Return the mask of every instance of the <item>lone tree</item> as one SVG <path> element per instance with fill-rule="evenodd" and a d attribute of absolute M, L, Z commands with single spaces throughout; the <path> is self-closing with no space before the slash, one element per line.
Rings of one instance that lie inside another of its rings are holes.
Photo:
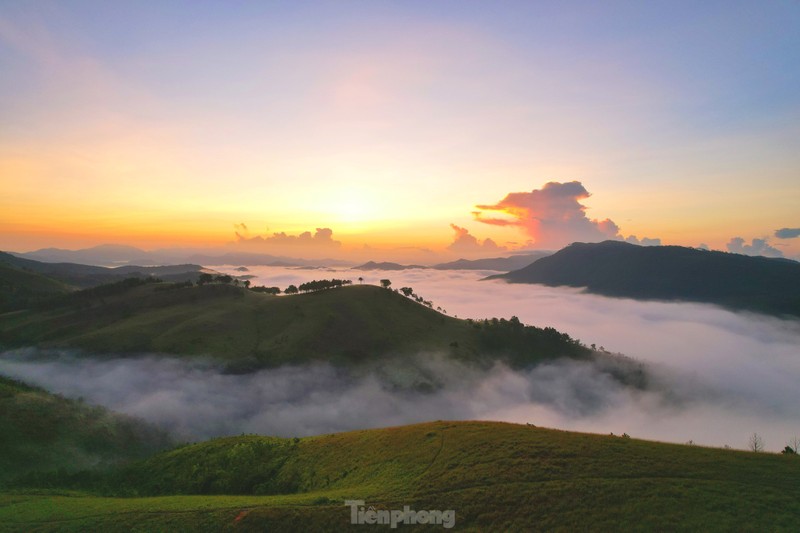
<path fill-rule="evenodd" d="M 752 451 L 756 453 L 764 451 L 764 441 L 757 433 L 753 433 L 750 437 L 748 441 L 748 448 Z"/>
<path fill-rule="evenodd" d="M 391 281 L 388 279 L 381 279 L 380 282 L 381 286 L 384 288 L 388 289 L 391 285 Z"/>
<path fill-rule="evenodd" d="M 362 277 L 358 277 L 359 284 L 363 284 L 364 278 Z"/>

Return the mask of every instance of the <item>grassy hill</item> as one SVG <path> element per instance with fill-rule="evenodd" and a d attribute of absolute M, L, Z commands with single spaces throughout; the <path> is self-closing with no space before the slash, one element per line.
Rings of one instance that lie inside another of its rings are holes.
<path fill-rule="evenodd" d="M 538 283 L 553 286 L 586 287 L 589 292 L 610 296 L 642 299 L 677 300 L 710 303 L 732 308 L 771 314 L 800 316 L 800 263 L 790 260 L 748 256 L 675 246 L 659 246 L 645 247 L 617 241 L 607 241 L 600 243 L 575 243 L 522 269 L 494 277 L 514 283 Z"/>
<path fill-rule="evenodd" d="M 71 288 L 63 283 L 48 277 L 16 268 L 6 264 L 0 263 L 0 312 L 26 308 L 60 295 L 70 292 Z"/>
<path fill-rule="evenodd" d="M 166 281 L 173 281 L 178 282 L 190 280 L 194 282 L 204 269 L 201 265 L 192 264 L 161 266 L 135 266 L 131 265 L 113 268 L 73 263 L 50 263 L 27 259 L 0 251 L 0 266 L 10 267 L 16 270 L 36 274 L 50 278 L 73 288 L 88 288 L 119 281 L 132 277 L 144 278 L 149 277 L 157 277 Z"/>
<path fill-rule="evenodd" d="M 137 420 L 110 412 L 102 408 L 50 394 L 43 390 L 0 376 L 0 482 L 22 473 L 59 469 L 75 470 L 143 457 L 168 446 L 170 442 L 164 433 L 154 429 Z"/>
<path fill-rule="evenodd" d="M 794 531 L 800 518 L 800 459 L 796 456 L 746 452 L 650 442 L 635 439 L 558 431 L 530 426 L 487 422 L 434 422 L 409 426 L 361 431 L 290 440 L 251 436 L 225 438 L 171 450 L 126 468 L 95 477 L 53 478 L 52 484 L 78 493 L 60 492 L 42 495 L 19 492 L 0 495 L 0 528 L 46 531 L 102 530 L 107 531 L 152 530 L 189 531 L 337 531 L 349 526 L 350 509 L 343 504 L 346 499 L 364 500 L 378 509 L 455 510 L 457 531 L 581 530 Z M 116 492 L 139 496 L 120 498 L 107 495 Z"/>
<path fill-rule="evenodd" d="M 244 371 L 259 368 L 321 360 L 344 366 L 374 362 L 382 358 L 420 353 L 443 353 L 463 360 L 488 363 L 499 357 L 516 366 L 527 366 L 542 360 L 565 356 L 582 358 L 593 356 L 591 351 L 566 335 L 549 328 L 525 327 L 516 320 L 466 321 L 444 315 L 391 291 L 373 286 L 351 286 L 292 296 L 277 297 L 223 284 L 213 284 L 189 287 L 165 283 L 149 283 L 133 286 L 116 285 L 114 290 L 99 288 L 70 295 L 54 308 L 28 310 L 0 315 L 0 346 L 27 346 L 79 348 L 96 354 L 111 353 L 156 352 L 180 355 L 209 355 L 224 361 L 233 370 Z"/>

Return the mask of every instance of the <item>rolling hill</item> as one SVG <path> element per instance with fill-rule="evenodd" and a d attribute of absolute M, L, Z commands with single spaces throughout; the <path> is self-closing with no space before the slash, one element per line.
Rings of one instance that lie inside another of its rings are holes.
<path fill-rule="evenodd" d="M 145 267 L 132 265 L 112 268 L 72 263 L 48 263 L 20 257 L 0 251 L 0 266 L 19 270 L 53 279 L 74 288 L 87 288 L 122 280 L 132 277 L 157 277 L 166 281 L 195 281 L 202 271 L 211 272 L 199 265 L 191 264 Z M 4 270 L 0 276 L 6 275 Z"/>
<path fill-rule="evenodd" d="M 141 421 L 111 412 L 103 408 L 51 394 L 39 388 L 0 376 L 0 482 L 22 473 L 60 469 L 70 471 L 105 465 L 147 456 L 172 444 L 166 434 L 147 425 Z"/>
<path fill-rule="evenodd" d="M 0 347 L 36 346 L 46 348 L 77 348 L 94 354 L 159 353 L 189 356 L 212 356 L 226 364 L 230 370 L 244 372 L 265 367 L 323 361 L 342 366 L 374 364 L 392 357 L 402 357 L 422 353 L 445 354 L 464 361 L 488 365 L 498 359 L 516 367 L 529 366 L 541 361 L 560 357 L 585 358 L 600 356 L 567 335 L 550 328 L 525 327 L 516 319 L 479 321 L 461 320 L 444 315 L 390 290 L 368 285 L 350 286 L 291 296 L 274 296 L 220 283 L 189 287 L 178 284 L 137 282 L 105 286 L 72 294 L 46 309 L 32 309 L 0 315 Z"/>
<path fill-rule="evenodd" d="M 0 312 L 27 308 L 47 300 L 69 293 L 72 289 L 68 285 L 51 278 L 32 272 L 19 269 L 0 262 Z"/>
<path fill-rule="evenodd" d="M 514 283 L 537 283 L 552 286 L 586 287 L 586 291 L 607 296 L 659 300 L 673 300 L 710 303 L 737 310 L 745 310 L 775 315 L 800 316 L 800 263 L 791 260 L 748 256 L 676 246 L 640 246 L 618 241 L 607 241 L 600 243 L 575 243 L 522 269 L 489 278 L 505 280 Z"/>
<path fill-rule="evenodd" d="M 760 531 L 793 531 L 800 518 L 800 459 L 795 455 L 756 453 L 643 441 L 625 437 L 575 433 L 507 423 L 439 421 L 415 425 L 291 439 L 250 436 L 224 438 L 178 448 L 111 472 L 81 475 L 56 475 L 41 480 L 51 493 L 26 493 L 25 489 L 0 495 L 0 528 L 45 531 L 119 531 L 142 530 L 198 531 L 336 531 L 350 526 L 351 509 L 344 500 L 361 500 L 379 510 L 401 509 L 455 511 L 455 529 L 467 531 L 609 531 L 613 530 Z"/>

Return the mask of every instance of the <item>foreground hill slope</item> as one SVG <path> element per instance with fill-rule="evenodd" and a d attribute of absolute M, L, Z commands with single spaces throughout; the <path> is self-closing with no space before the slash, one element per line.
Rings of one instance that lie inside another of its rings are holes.
<path fill-rule="evenodd" d="M 317 360 L 344 366 L 370 362 L 385 357 L 423 353 L 438 353 L 476 362 L 486 362 L 500 356 L 515 366 L 526 366 L 542 360 L 564 356 L 582 358 L 592 357 L 592 352 L 567 335 L 550 328 L 525 327 L 516 320 L 481 323 L 456 319 L 437 312 L 392 291 L 372 286 L 351 286 L 298 295 L 277 297 L 223 284 L 213 284 L 190 287 L 167 283 L 144 283 L 131 286 L 121 283 L 74 294 L 49 309 L 33 309 L 0 315 L 0 347 L 37 346 L 47 348 L 76 348 L 97 354 L 116 355 L 130 353 L 156 352 L 177 355 L 212 356 L 225 362 L 231 370 L 243 371 L 286 364 L 301 364 Z"/>
<path fill-rule="evenodd" d="M 613 530 L 792 531 L 800 519 L 800 459 L 796 456 L 746 452 L 650 442 L 621 437 L 574 433 L 513 424 L 486 422 L 434 422 L 409 426 L 359 431 L 298 439 L 282 439 L 248 436 L 218 439 L 162 453 L 135 465 L 103 475 L 52 478 L 50 486 L 87 492 L 74 496 L 0 495 L 0 525 L 13 529 L 121 531 L 135 529 L 190 531 L 337 531 L 349 526 L 350 510 L 343 500 L 362 500 L 378 509 L 455 510 L 455 529 L 472 531 L 563 530 Z M 137 494 L 141 497 L 108 497 L 114 494 Z"/>
<path fill-rule="evenodd" d="M 522 269 L 492 277 L 515 283 L 538 283 L 553 286 L 585 287 L 589 292 L 609 296 L 642 299 L 677 300 L 710 303 L 734 309 L 748 310 L 767 314 L 800 316 L 800 263 L 790 260 L 755 257 L 675 246 L 659 246 L 645 247 L 617 241 L 607 241 L 600 243 L 575 243 Z"/>
<path fill-rule="evenodd" d="M 137 420 L 110 412 L 105 409 L 61 397 L 11 379 L 0 376 L 0 483 L 15 475 L 29 472 L 59 469 L 74 470 L 136 458 L 141 458 L 168 446 L 170 442 L 165 434 Z"/>

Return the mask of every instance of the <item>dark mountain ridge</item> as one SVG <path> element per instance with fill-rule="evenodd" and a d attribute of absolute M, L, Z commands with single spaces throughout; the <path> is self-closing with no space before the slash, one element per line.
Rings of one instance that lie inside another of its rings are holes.
<path fill-rule="evenodd" d="M 618 241 L 607 241 L 599 243 L 575 243 L 522 269 L 486 279 L 504 279 L 513 283 L 536 283 L 551 286 L 585 287 L 588 292 L 609 296 L 651 300 L 674 300 L 709 303 L 737 310 L 745 310 L 769 314 L 800 316 L 800 263 L 791 260 L 748 256 L 676 246 L 641 246 Z"/>

